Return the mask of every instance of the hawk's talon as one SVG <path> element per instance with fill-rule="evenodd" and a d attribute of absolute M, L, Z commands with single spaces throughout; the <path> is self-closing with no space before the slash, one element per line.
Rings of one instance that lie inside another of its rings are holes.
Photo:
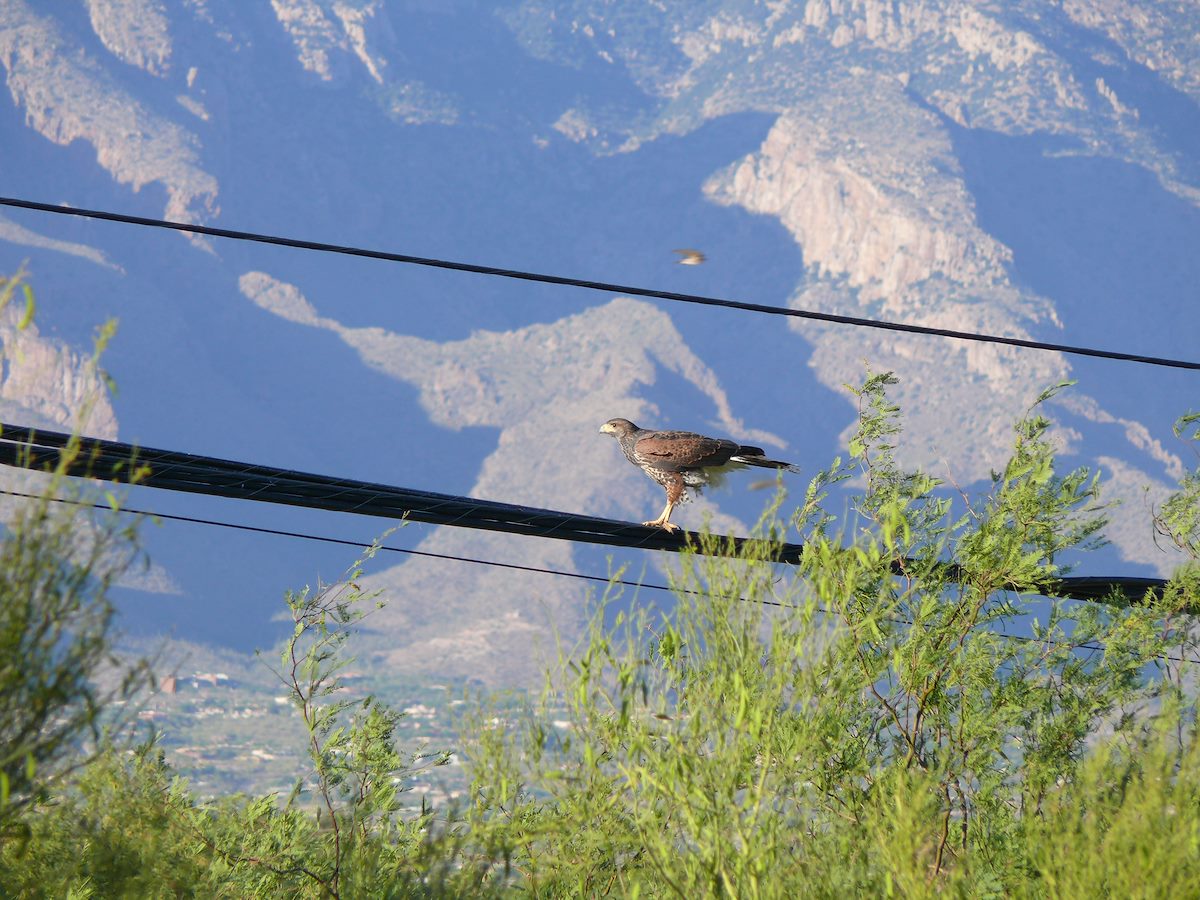
<path fill-rule="evenodd" d="M 645 527 L 656 527 L 661 528 L 670 533 L 673 533 L 681 530 L 678 525 L 669 521 L 655 520 L 641 523 Z"/>

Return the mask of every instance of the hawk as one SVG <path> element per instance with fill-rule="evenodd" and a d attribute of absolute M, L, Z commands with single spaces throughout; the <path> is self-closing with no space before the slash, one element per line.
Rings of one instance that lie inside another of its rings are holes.
<path fill-rule="evenodd" d="M 730 440 L 710 437 L 683 431 L 657 431 L 642 429 L 625 418 L 613 418 L 604 423 L 599 430 L 615 437 L 627 459 L 665 489 L 667 504 L 658 519 L 641 524 L 676 531 L 680 527 L 670 522 L 673 509 L 684 500 L 686 487 L 698 493 L 702 487 L 730 470 L 752 466 L 799 472 L 799 468 L 791 464 L 767 458 L 762 448 L 742 445 Z"/>

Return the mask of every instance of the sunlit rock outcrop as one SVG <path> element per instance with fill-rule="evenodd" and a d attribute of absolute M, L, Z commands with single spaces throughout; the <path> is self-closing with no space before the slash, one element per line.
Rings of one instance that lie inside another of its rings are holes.
<path fill-rule="evenodd" d="M 24 322 L 26 309 L 19 295 L 6 309 L 0 311 L 0 421 L 20 427 L 28 425 L 66 433 L 77 429 L 85 435 L 112 440 L 117 439 L 117 420 L 106 385 L 91 356 L 41 334 L 35 322 Z M 120 586 L 160 594 L 177 594 L 181 591 L 164 567 L 149 562 L 134 565 L 120 578 Z M 39 494 L 50 486 L 49 475 L 0 465 L 0 488 L 25 494 Z M 22 497 L 0 495 L 0 522 L 7 523 L 27 501 Z M 81 554 L 85 552 L 93 532 L 86 515 L 81 515 L 78 522 Z"/>
<path fill-rule="evenodd" d="M 114 56 L 153 75 L 163 75 L 168 70 L 172 49 L 167 16 L 161 0 L 85 0 L 93 29 L 104 45 Z"/>
<path fill-rule="evenodd" d="M 105 72 L 99 64 L 65 36 L 53 19 L 37 15 L 25 0 L 12 0 L 0 6 L 0 61 L 7 71 L 7 85 L 14 102 L 23 109 L 27 123 L 50 141 L 64 145 L 82 139 L 95 147 L 97 161 L 118 183 L 130 185 L 135 191 L 157 181 L 167 192 L 166 217 L 177 219 L 203 219 L 214 212 L 218 187 L 216 178 L 202 167 L 196 135 L 154 113 L 120 87 Z"/>

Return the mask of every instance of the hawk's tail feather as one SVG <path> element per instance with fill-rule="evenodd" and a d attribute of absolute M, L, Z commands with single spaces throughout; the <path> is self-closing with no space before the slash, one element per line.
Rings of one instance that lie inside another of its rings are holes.
<path fill-rule="evenodd" d="M 766 458 L 765 453 L 762 448 L 743 446 L 738 448 L 738 452 L 730 457 L 731 461 L 759 467 L 781 469 L 794 473 L 801 473 L 800 467 L 789 463 Z"/>

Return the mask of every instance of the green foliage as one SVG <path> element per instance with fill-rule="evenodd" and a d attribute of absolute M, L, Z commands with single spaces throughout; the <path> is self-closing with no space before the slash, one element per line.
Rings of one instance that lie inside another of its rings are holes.
<path fill-rule="evenodd" d="M 1094 897 L 1183 896 L 1200 883 L 1200 744 L 1194 726 L 1183 732 L 1175 728 L 1186 714 L 1176 708 L 1150 728 L 1131 736 L 1111 739 L 1099 744 L 1074 771 L 1070 782 L 1049 792 L 1040 815 L 1031 819 L 1026 836 L 1029 862 L 1038 875 L 1038 892 L 1058 896 Z"/>
<path fill-rule="evenodd" d="M 32 323 L 36 309 L 35 297 L 31 287 L 26 279 L 26 274 L 23 266 L 14 276 L 6 277 L 0 276 L 0 311 L 2 311 L 12 302 L 14 297 L 19 291 L 24 302 L 24 309 L 17 323 L 17 330 L 25 330 Z"/>
<path fill-rule="evenodd" d="M 337 699 L 344 689 L 339 674 L 351 660 L 342 651 L 354 625 L 366 614 L 365 607 L 377 600 L 377 594 L 365 594 L 358 585 L 363 563 L 379 550 L 377 541 L 338 584 L 289 593 L 286 597 L 294 627 L 280 654 L 280 667 L 276 672 L 302 716 L 306 728 L 313 771 L 310 789 L 316 804 L 315 825 L 325 833 L 323 866 L 309 867 L 305 874 L 331 896 L 342 896 L 348 880 L 356 886 L 348 895 L 355 896 L 370 886 L 397 885 L 417 879 L 412 863 L 423 854 L 421 845 L 433 815 L 423 804 L 420 815 L 403 820 L 398 782 L 410 769 L 394 747 L 394 732 L 401 715 L 378 703 L 372 695 L 362 699 Z M 410 764 L 444 764 L 449 754 L 442 753 L 430 759 L 419 753 Z M 297 785 L 293 799 L 304 794 L 304 785 Z"/>
<path fill-rule="evenodd" d="M 407 774 L 423 766 L 444 764 L 448 755 L 419 753 L 405 761 L 394 746 L 394 731 L 400 716 L 370 697 L 346 700 L 339 674 L 351 660 L 343 653 L 347 637 L 375 598 L 358 587 L 362 563 L 377 551 L 378 543 L 338 583 L 285 595 L 295 625 L 280 654 L 279 676 L 305 724 L 312 771 L 288 796 L 198 798 L 185 782 L 174 776 L 152 740 L 131 753 L 112 746 L 84 770 L 73 786 L 28 816 L 26 838 L 0 845 L 0 883 L 21 896 L 132 897 L 170 895 L 208 897 L 401 897 L 441 891 L 453 893 L 462 876 L 454 863 L 455 832 L 436 828 L 432 808 L 404 815 L 399 785 Z"/>
<path fill-rule="evenodd" d="M 1063 574 L 1062 555 L 1095 546 L 1103 524 L 1095 478 L 1087 470 L 1057 471 L 1044 417 L 1035 410 L 1017 424 L 1013 454 L 985 496 L 957 511 L 927 475 L 899 470 L 893 453 L 900 426 L 884 392 L 892 376 L 876 374 L 858 391 L 862 419 L 846 461 L 817 476 L 792 522 L 806 546 L 797 579 L 781 573 L 766 558 L 690 556 L 678 581 L 677 613 L 662 621 L 636 611 L 607 628 L 598 614 L 579 653 L 568 662 L 566 687 L 547 696 L 568 703 L 570 729 L 555 729 L 547 712 L 532 708 L 513 728 L 479 731 L 467 745 L 474 767 L 473 835 L 488 849 L 495 883 L 518 883 L 535 895 L 592 894 L 798 896 L 1056 893 L 1061 885 L 1131 885 L 1133 852 L 1160 859 L 1157 842 L 1195 857 L 1200 816 L 1195 800 L 1196 725 L 1178 666 L 1164 657 L 1195 648 L 1184 611 L 1198 599 L 1193 585 L 1181 583 L 1133 608 L 1036 600 L 1031 595 Z M 1045 852 L 1047 834 L 1124 847 L 1120 862 L 1089 851 L 1086 864 Z M 854 476 L 866 487 L 845 527 L 821 506 L 831 486 Z M 1177 882 L 1166 866 L 1142 877 L 1142 893 L 1166 892 Z M 1015 639 L 1001 633 L 1017 616 L 1035 616 L 1033 638 Z M 1140 815 L 1167 807 L 1153 830 L 1133 827 Z M 780 534 L 780 523 L 763 522 L 763 535 Z M 1101 792 L 1108 816 L 1094 815 Z"/>
<path fill-rule="evenodd" d="M 95 897 L 196 896 L 213 858 L 188 830 L 182 811 L 187 806 L 183 786 L 172 779 L 155 747 L 147 744 L 130 755 L 109 750 L 82 771 L 72 789 L 28 819 L 30 830 L 26 838 L 5 844 L 0 859 L 0 880 L 11 895 L 27 897 L 52 896 Z"/>
<path fill-rule="evenodd" d="M 1156 529 L 1159 534 L 1168 539 L 1194 561 L 1200 558 L 1200 468 L 1186 474 L 1182 481 L 1180 490 L 1168 499 L 1156 516 Z M 1177 420 L 1173 429 L 1176 436 L 1190 440 L 1195 447 L 1200 447 L 1200 413 L 1190 413 Z"/>
<path fill-rule="evenodd" d="M 0 692 L 0 823 L 7 822 L 65 770 L 87 758 L 80 750 L 81 739 L 97 745 L 103 723 L 101 713 L 112 700 L 129 698 L 147 679 L 141 666 L 124 669 L 110 652 L 113 610 L 107 594 L 112 582 L 128 567 L 130 533 L 109 519 L 98 523 L 75 508 L 55 504 L 47 493 L 19 509 L 0 548 Z M 80 541 L 84 521 L 94 522 Z"/>

